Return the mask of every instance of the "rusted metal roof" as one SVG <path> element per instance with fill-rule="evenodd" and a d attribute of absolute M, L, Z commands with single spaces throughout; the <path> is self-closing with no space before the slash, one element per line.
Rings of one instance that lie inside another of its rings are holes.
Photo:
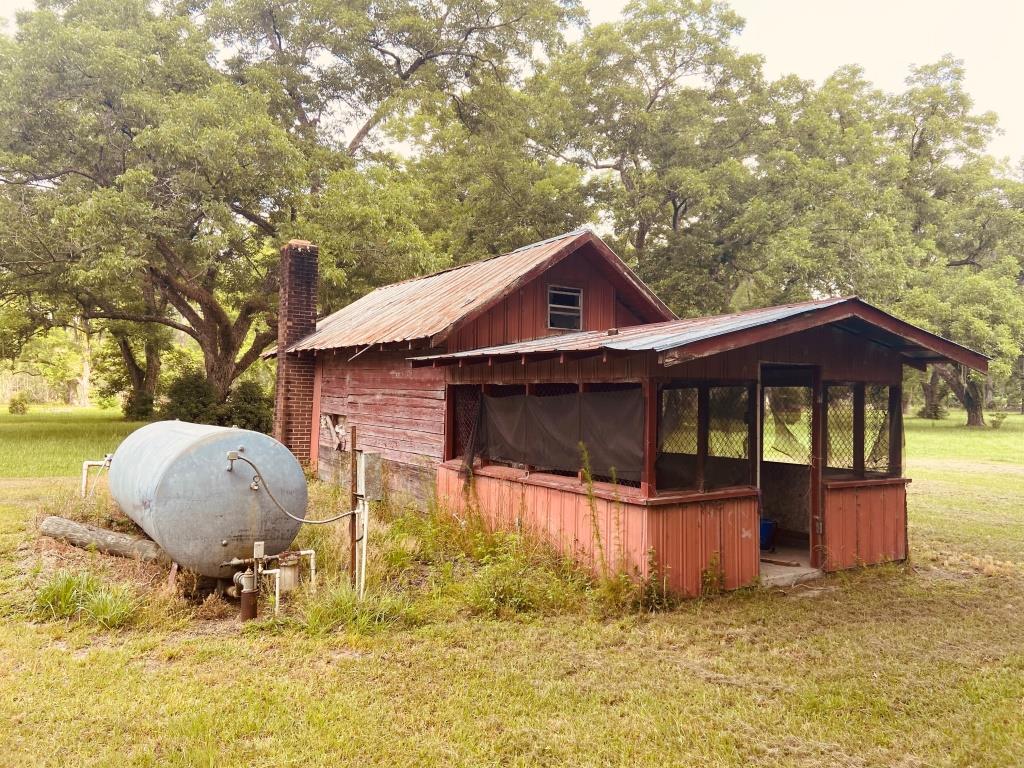
<path fill-rule="evenodd" d="M 887 342 L 901 338 L 900 353 L 916 362 L 954 361 L 982 371 L 988 366 L 985 356 L 902 321 L 854 297 L 842 297 L 803 302 L 716 316 L 688 318 L 605 331 L 585 331 L 478 349 L 411 358 L 414 366 L 485 360 L 489 358 L 542 356 L 561 353 L 642 352 L 646 351 L 660 353 L 663 362 L 671 363 L 694 356 L 701 356 L 763 340 L 771 333 L 751 334 L 760 329 L 776 328 L 779 335 L 804 329 L 794 321 L 807 318 L 806 327 L 832 322 L 845 322 L 847 329 L 857 333 L 875 332 L 876 339 L 884 337 Z M 686 355 L 686 348 L 716 339 L 729 340 L 717 346 L 705 345 L 698 354 Z M 850 324 L 851 320 L 862 324 L 856 327 Z"/>
<path fill-rule="evenodd" d="M 650 289 L 640 281 L 597 235 L 588 229 L 581 229 L 521 248 L 509 253 L 379 288 L 318 322 L 316 331 L 289 347 L 287 351 L 318 350 L 412 341 L 427 338 L 433 343 L 443 341 L 461 322 L 476 316 L 504 297 L 583 245 L 592 244 L 608 264 L 659 317 L 674 317 L 672 313 Z"/>

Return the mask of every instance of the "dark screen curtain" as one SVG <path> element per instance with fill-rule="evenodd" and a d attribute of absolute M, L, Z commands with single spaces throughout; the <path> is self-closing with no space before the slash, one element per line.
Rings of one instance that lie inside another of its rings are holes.
<path fill-rule="evenodd" d="M 525 395 L 518 395 L 503 397 L 494 397 L 485 395 L 483 399 L 484 421 L 484 443 L 487 455 L 492 460 L 513 463 L 527 463 L 526 455 L 527 437 L 527 399 Z"/>
<path fill-rule="evenodd" d="M 586 392 L 582 394 L 581 407 L 582 439 L 588 450 L 593 476 L 610 477 L 614 474 L 620 480 L 639 481 L 643 462 L 644 409 L 642 393 L 640 387 L 633 389 L 604 392 Z"/>
<path fill-rule="evenodd" d="M 575 472 L 582 468 L 581 442 L 587 446 L 593 475 L 604 478 L 613 476 L 626 481 L 639 481 L 643 459 L 643 400 L 640 388 L 623 390 L 546 396 L 517 395 L 505 397 L 484 396 L 483 400 L 484 440 L 487 455 L 491 460 L 528 465 L 543 470 Z"/>

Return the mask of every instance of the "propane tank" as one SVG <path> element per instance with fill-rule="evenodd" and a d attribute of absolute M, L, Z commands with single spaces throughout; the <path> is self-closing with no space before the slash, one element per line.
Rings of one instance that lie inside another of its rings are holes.
<path fill-rule="evenodd" d="M 127 437 L 113 454 L 109 472 L 110 493 L 123 511 L 181 567 L 214 578 L 231 578 L 234 568 L 222 565 L 229 560 L 251 558 L 255 541 L 264 541 L 267 556 L 288 550 L 302 523 L 288 517 L 274 503 L 269 493 L 289 512 L 300 519 L 305 517 L 307 502 L 307 483 L 300 464 L 286 447 L 269 436 L 253 431 L 165 420 L 144 426 Z M 241 461 L 227 461 L 228 452 L 234 452 L 257 465 L 264 481 L 256 483 L 253 468 Z"/>

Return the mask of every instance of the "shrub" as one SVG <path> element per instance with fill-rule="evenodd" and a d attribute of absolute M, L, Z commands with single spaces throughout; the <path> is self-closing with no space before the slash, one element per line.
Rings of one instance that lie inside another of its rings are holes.
<path fill-rule="evenodd" d="M 221 423 L 227 426 L 234 426 L 270 434 L 273 427 L 273 398 L 255 381 L 244 381 L 237 384 L 229 394 L 222 410 Z"/>
<path fill-rule="evenodd" d="M 992 429 L 996 429 L 1000 428 L 1006 419 L 1008 414 L 1004 412 L 996 412 L 988 414 L 989 423 Z"/>
<path fill-rule="evenodd" d="M 161 414 L 164 419 L 178 419 L 183 421 L 212 424 L 219 423 L 220 410 L 215 391 L 205 375 L 198 371 L 185 371 L 170 384 L 167 390 L 167 399 Z"/>
<path fill-rule="evenodd" d="M 8 406 L 8 413 L 16 415 L 22 415 L 26 414 L 31 400 L 30 395 L 26 392 L 22 391 L 12 396 L 9 401 Z"/>
<path fill-rule="evenodd" d="M 152 394 L 133 390 L 127 396 L 124 402 L 123 411 L 125 419 L 131 421 L 143 421 L 151 419 L 154 414 L 154 398 Z"/>

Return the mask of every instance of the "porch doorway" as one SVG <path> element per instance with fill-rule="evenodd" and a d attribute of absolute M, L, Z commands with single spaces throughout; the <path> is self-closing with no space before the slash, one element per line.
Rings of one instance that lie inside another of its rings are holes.
<path fill-rule="evenodd" d="M 812 449 L 816 415 L 814 407 L 815 370 L 812 366 L 762 365 L 760 380 L 760 450 L 757 481 L 761 494 L 762 580 L 778 584 L 793 583 L 820 575 L 820 571 L 811 567 L 812 481 Z"/>

